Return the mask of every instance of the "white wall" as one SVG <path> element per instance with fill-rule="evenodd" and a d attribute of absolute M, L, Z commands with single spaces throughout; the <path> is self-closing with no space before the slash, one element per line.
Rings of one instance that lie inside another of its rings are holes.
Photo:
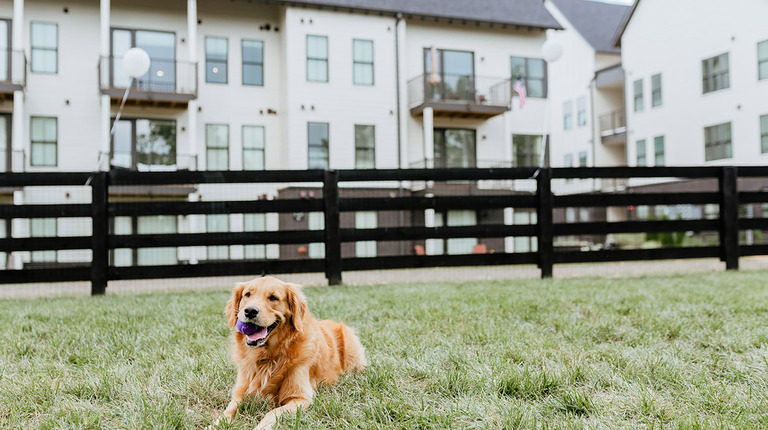
<path fill-rule="evenodd" d="M 765 18 L 768 14 L 768 2 L 761 0 L 744 0 L 736 2 L 724 2 L 716 0 L 680 0 L 673 2 L 658 0 L 641 0 L 622 38 L 623 65 L 626 72 L 626 96 L 628 128 L 627 157 L 630 166 L 636 161 L 635 142 L 644 138 L 650 143 L 655 136 L 665 135 L 666 165 L 765 164 L 768 160 L 768 154 L 760 154 L 759 116 L 768 114 L 768 80 L 757 81 L 757 42 L 768 39 L 768 28 L 765 24 Z M 726 122 L 732 122 L 733 158 L 705 163 L 704 127 Z M 729 53 L 730 88 L 702 95 L 702 60 L 725 53 Z M 650 76 L 657 73 L 662 73 L 662 106 L 651 108 Z M 645 106 L 642 112 L 633 112 L 633 81 L 643 78 L 645 91 Z"/>

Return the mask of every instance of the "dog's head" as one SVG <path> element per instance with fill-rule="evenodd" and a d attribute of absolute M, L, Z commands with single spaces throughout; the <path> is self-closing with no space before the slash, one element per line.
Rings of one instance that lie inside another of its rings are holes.
<path fill-rule="evenodd" d="M 236 327 L 238 321 L 255 325 L 255 333 L 245 336 L 245 341 L 248 346 L 256 347 L 265 345 L 273 332 L 287 330 L 302 332 L 303 328 L 303 319 L 307 309 L 305 298 L 298 285 L 284 282 L 274 277 L 266 276 L 236 285 L 232 292 L 232 296 L 225 309 L 230 329 Z"/>

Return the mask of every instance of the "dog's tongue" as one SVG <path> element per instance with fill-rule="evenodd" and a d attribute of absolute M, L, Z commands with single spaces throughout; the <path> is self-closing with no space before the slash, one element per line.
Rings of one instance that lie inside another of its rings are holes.
<path fill-rule="evenodd" d="M 259 330 L 251 334 L 247 334 L 247 339 L 250 341 L 259 341 L 257 340 L 264 339 L 267 335 L 267 329 L 268 328 L 264 327 Z"/>

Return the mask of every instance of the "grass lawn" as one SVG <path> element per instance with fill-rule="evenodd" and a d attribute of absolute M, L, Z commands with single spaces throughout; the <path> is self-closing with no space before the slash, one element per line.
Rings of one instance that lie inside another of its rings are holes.
<path fill-rule="evenodd" d="M 337 386 L 321 388 L 310 410 L 284 420 L 280 428 L 318 429 L 357 428 L 405 429 L 512 428 L 768 428 L 768 272 L 760 271 L 615 279 L 524 280 L 353 287 L 306 288 L 311 310 L 318 317 L 342 320 L 357 329 L 373 364 L 361 375 L 343 377 Z M 227 404 L 236 371 L 227 358 L 228 332 L 223 312 L 229 291 L 215 292 L 0 301 L 0 428 L 201 428 L 211 423 Z M 270 406 L 254 398 L 242 405 L 237 419 L 225 429 L 251 429 Z"/>

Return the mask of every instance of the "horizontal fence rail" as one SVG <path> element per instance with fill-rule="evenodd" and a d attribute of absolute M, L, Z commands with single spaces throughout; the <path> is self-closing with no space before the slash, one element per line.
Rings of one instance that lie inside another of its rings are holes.
<path fill-rule="evenodd" d="M 64 189 L 91 197 L 89 202 L 41 204 L 38 200 L 28 204 L 14 195 L 13 203 L 0 204 L 0 218 L 6 227 L 0 236 L 0 252 L 11 262 L 13 256 L 79 250 L 90 252 L 90 261 L 54 264 L 54 268 L 24 260 L 23 267 L 8 267 L 0 271 L 0 283 L 91 281 L 93 295 L 105 293 L 109 281 L 124 280 L 311 272 L 323 272 L 331 285 L 341 283 L 343 271 L 402 268 L 534 264 L 540 268 L 542 277 L 551 277 L 554 264 L 697 258 L 720 258 L 729 270 L 738 269 L 740 256 L 768 255 L 768 243 L 740 244 L 739 237 L 746 231 L 768 231 L 768 167 L 753 166 L 741 167 L 713 167 L 422 169 L 267 171 L 221 171 L 137 172 L 119 170 L 91 173 L 0 173 L 0 189 L 22 192 L 36 187 Z M 278 221 L 270 230 L 213 232 L 187 231 L 149 233 L 136 231 L 118 232 L 117 221 L 144 217 L 201 217 L 232 214 L 271 216 Z M 718 244 L 689 247 L 676 246 L 647 249 L 575 249 L 556 245 L 556 238 L 621 234 L 679 234 L 683 232 L 710 232 Z M 562 222 L 554 215 L 569 208 L 622 208 L 657 205 L 718 208 L 716 217 L 693 219 L 619 219 L 611 221 Z M 140 250 L 221 247 L 277 247 L 276 255 L 249 257 L 181 261 L 177 264 L 115 264 L 115 253 Z M 425 252 L 424 244 L 469 238 L 476 240 L 535 239 L 536 250 L 479 252 L 459 254 Z M 436 224 L 426 215 L 454 211 L 500 211 L 523 210 L 536 216 L 534 222 L 519 224 L 498 218 L 472 225 Z M 32 237 L 15 223 L 49 219 L 90 219 L 90 233 L 69 236 Z M 188 190 L 222 186 L 271 186 L 280 191 L 270 198 L 247 198 L 239 200 L 194 200 Z M 362 211 L 399 214 L 398 224 L 359 228 L 350 225 L 350 216 Z M 342 250 L 359 243 L 401 243 L 401 252 L 370 257 L 350 256 Z M 622 180 L 611 191 L 553 192 L 554 183 L 581 181 Z M 691 179 L 709 181 L 707 186 L 683 192 L 663 190 L 653 186 Z M 115 198 L 125 189 L 152 189 L 137 201 Z M 740 215 L 740 205 L 756 205 L 764 207 L 762 217 Z M 761 187 L 739 190 L 739 181 L 749 177 L 763 182 Z M 321 246 L 321 257 L 305 258 L 313 243 Z M 304 219 L 312 214 L 322 213 L 321 226 Z M 305 223 L 301 229 L 283 227 L 291 219 Z M 627 179 L 651 179 L 638 186 L 627 185 Z M 508 185 L 487 188 L 476 185 L 484 181 Z M 517 182 L 530 184 L 519 189 L 509 185 Z"/>

